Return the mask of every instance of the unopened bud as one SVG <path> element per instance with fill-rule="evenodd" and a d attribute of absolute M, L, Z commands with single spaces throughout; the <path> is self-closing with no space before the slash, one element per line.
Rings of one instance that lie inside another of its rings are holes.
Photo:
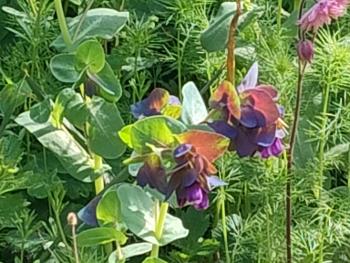
<path fill-rule="evenodd" d="M 67 217 L 67 221 L 69 225 L 74 226 L 78 225 L 77 224 L 77 217 L 75 213 L 71 212 L 70 212 Z"/>
<path fill-rule="evenodd" d="M 298 51 L 298 55 L 301 61 L 311 63 L 312 60 L 314 56 L 314 48 L 313 43 L 309 40 L 303 40 L 298 43 L 298 48 L 297 46 Z"/>

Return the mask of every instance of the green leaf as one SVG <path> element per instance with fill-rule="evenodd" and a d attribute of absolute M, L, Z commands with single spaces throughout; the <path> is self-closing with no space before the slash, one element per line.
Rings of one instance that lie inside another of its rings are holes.
<path fill-rule="evenodd" d="M 30 176 L 27 181 L 27 187 L 28 187 L 27 191 L 29 195 L 38 199 L 48 198 L 47 197 L 49 192 L 55 190 L 58 185 L 62 183 L 61 182 L 58 176 L 56 171 L 51 171 L 46 173 L 42 171 L 34 171 L 34 173 L 30 175 Z"/>
<path fill-rule="evenodd" d="M 105 193 L 99 202 L 97 206 L 96 213 L 97 218 L 101 224 L 106 225 L 111 223 L 114 225 L 117 223 L 122 223 L 121 219 L 120 204 L 116 189 L 111 189 Z"/>
<path fill-rule="evenodd" d="M 82 18 L 83 15 L 78 16 L 70 20 L 68 24 L 69 32 L 71 36 L 74 36 L 73 41 L 73 48 L 78 46 L 82 42 L 87 39 L 96 38 L 108 39 L 112 39 L 120 29 L 124 26 L 128 19 L 129 13 L 127 12 L 119 12 L 113 9 L 103 8 L 98 8 L 94 9 L 91 9 L 87 12 L 85 17 Z M 66 48 L 65 44 L 61 35 L 51 44 L 57 49 L 62 50 Z M 84 21 L 81 24 L 81 19 Z M 76 35 L 77 28 L 78 31 Z"/>
<path fill-rule="evenodd" d="M 29 112 L 24 112 L 18 116 L 15 120 L 18 124 L 24 127 L 37 138 L 40 143 L 46 148 L 55 153 L 57 158 L 66 169 L 68 173 L 77 179 L 86 182 L 91 182 L 101 174 L 105 170 L 109 168 L 108 166 L 104 166 L 101 171 L 94 171 L 94 163 L 90 156 L 87 152 L 74 138 L 68 131 L 67 129 L 59 129 L 54 127 L 50 122 L 40 123 L 35 122 L 34 120 L 30 118 Z"/>
<path fill-rule="evenodd" d="M 79 45 L 76 51 L 75 58 L 75 64 L 78 71 L 81 71 L 87 67 L 89 71 L 93 73 L 97 73 L 103 69 L 105 65 L 105 55 L 104 50 L 100 43 L 96 40 L 89 40 L 85 41 Z"/>
<path fill-rule="evenodd" d="M 118 79 L 115 75 L 112 69 L 108 63 L 106 62 L 103 69 L 97 73 L 93 73 L 89 71 L 87 73 L 89 79 L 99 87 L 98 91 L 98 95 L 111 102 L 115 102 L 119 100 L 122 94 L 122 89 L 120 83 Z"/>
<path fill-rule="evenodd" d="M 118 132 L 122 128 L 124 124 L 116 105 L 111 103 L 107 102 L 101 98 L 97 97 L 93 97 L 91 101 L 88 106 L 88 110 L 90 115 L 89 119 L 89 123 L 88 142 L 90 149 L 95 153 L 103 157 L 111 159 L 117 158 L 123 154 L 125 150 L 125 146 L 119 137 Z"/>
<path fill-rule="evenodd" d="M 0 94 L 0 110 L 6 119 L 10 119 L 10 118 L 16 109 L 20 106 L 24 104 L 26 98 L 31 92 L 31 90 L 25 80 L 21 80 L 18 84 L 8 84 L 3 88 L 1 89 Z"/>
<path fill-rule="evenodd" d="M 181 117 L 182 121 L 188 125 L 195 125 L 200 123 L 204 121 L 208 114 L 206 106 L 201 96 L 201 95 L 196 86 L 193 82 L 189 82 L 184 85 L 184 86 L 182 90 L 183 98 L 182 114 Z"/>
<path fill-rule="evenodd" d="M 229 29 L 231 22 L 236 10 L 236 3 L 232 2 L 223 2 L 220 7 L 217 14 L 211 22 L 208 29 L 202 32 L 200 39 L 203 48 L 209 52 L 213 52 L 222 50 L 226 49 L 228 39 Z M 240 16 L 238 23 L 238 29 L 241 31 L 252 22 L 257 15 L 261 13 L 261 9 L 255 6 L 253 9 L 247 12 Z"/>
<path fill-rule="evenodd" d="M 180 219 L 168 214 L 166 216 L 162 238 L 158 241 L 154 234 L 155 227 L 154 206 L 154 201 L 138 186 L 127 184 L 123 184 L 117 189 L 121 205 L 121 210 L 122 218 L 129 230 L 142 239 L 151 243 L 163 246 L 172 242 L 173 241 L 187 236 L 188 230 L 184 228 Z"/>
<path fill-rule="evenodd" d="M 30 109 L 30 117 L 35 121 L 39 123 L 43 123 L 47 122 L 50 116 L 51 111 L 51 107 L 49 99 L 48 98 L 36 104 L 32 107 Z"/>
<path fill-rule="evenodd" d="M 83 126 L 88 118 L 88 113 L 86 105 L 81 95 L 77 93 L 74 89 L 70 88 L 66 88 L 57 95 L 55 103 L 54 108 L 58 108 L 62 110 L 59 114 L 60 114 L 59 119 L 65 117 L 73 124 L 77 126 Z"/>
<path fill-rule="evenodd" d="M 170 147 L 176 142 L 173 133 L 180 133 L 187 128 L 180 122 L 170 118 L 163 116 L 151 116 L 138 121 L 131 126 L 130 125 L 125 127 L 120 132 L 121 139 L 130 147 L 134 149 L 137 154 L 143 154 L 150 153 L 152 150 L 146 145 L 151 145 L 162 148 L 166 147 Z"/>
<path fill-rule="evenodd" d="M 61 82 L 66 83 L 73 83 L 79 80 L 80 76 L 79 72 L 76 70 L 75 65 L 75 55 L 73 54 L 60 54 L 53 57 L 50 62 L 50 69 L 55 78 Z"/>
<path fill-rule="evenodd" d="M 19 213 L 28 208 L 26 208 L 30 203 L 24 198 L 23 194 L 20 193 L 10 194 L 11 193 L 0 196 L 0 230 L 7 227 L 13 227 L 14 223 L 13 220 L 15 217 L 16 213 Z"/>
<path fill-rule="evenodd" d="M 105 244 L 110 243 L 114 241 L 116 241 L 121 244 L 125 244 L 127 240 L 127 238 L 123 233 L 119 231 L 114 228 L 108 227 L 99 227 L 97 228 L 89 229 L 82 232 L 77 235 L 77 241 L 80 246 L 94 246 L 100 244 Z"/>
<path fill-rule="evenodd" d="M 144 242 L 140 242 L 142 243 L 136 243 L 128 245 L 124 247 L 122 247 L 122 252 L 123 256 L 125 259 L 136 256 L 142 255 L 149 252 L 152 248 L 152 244 Z M 114 263 L 117 262 L 117 258 L 116 257 L 117 253 L 115 252 L 110 254 L 108 262 L 110 263 Z"/>
<path fill-rule="evenodd" d="M 153 257 L 149 257 L 145 259 L 142 263 L 167 263 L 167 261 L 165 261 L 159 258 Z"/>

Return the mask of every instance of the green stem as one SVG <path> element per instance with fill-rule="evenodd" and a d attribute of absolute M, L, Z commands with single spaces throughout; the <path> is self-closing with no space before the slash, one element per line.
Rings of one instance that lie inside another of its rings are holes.
<path fill-rule="evenodd" d="M 321 195 L 321 191 L 323 186 L 324 163 L 324 151 L 326 143 L 326 129 L 328 120 L 328 116 L 327 116 L 329 100 L 330 89 L 330 85 L 327 84 L 324 92 L 324 96 L 322 110 L 322 114 L 321 112 L 322 118 L 321 130 L 320 139 L 320 143 L 318 156 L 319 158 L 319 174 L 316 186 L 314 190 L 315 190 L 315 195 L 317 199 L 320 199 Z"/>
<path fill-rule="evenodd" d="M 95 180 L 95 189 L 96 195 L 100 193 L 104 188 L 104 180 L 102 175 Z M 101 169 L 102 167 L 102 157 L 98 156 L 99 155 L 94 155 L 94 169 L 97 170 Z"/>
<path fill-rule="evenodd" d="M 294 9 L 295 11 L 299 10 L 300 5 L 301 1 L 302 0 L 294 0 Z"/>
<path fill-rule="evenodd" d="M 226 218 L 225 203 L 225 199 L 224 199 L 222 200 L 221 201 L 221 209 L 222 225 L 222 229 L 224 241 L 225 253 L 226 259 L 226 263 L 230 263 L 231 261 L 230 257 L 228 244 L 227 229 Z M 221 187 L 221 191 L 223 192 L 225 191 L 223 187 Z"/>
<path fill-rule="evenodd" d="M 60 29 L 62 34 L 63 39 L 68 48 L 69 48 L 72 46 L 72 42 L 68 29 L 64 13 L 61 0 L 54 0 L 55 2 L 55 7 L 58 20 Z"/>
<path fill-rule="evenodd" d="M 350 165 L 348 167 L 348 178 L 347 176 L 348 180 L 348 187 L 350 190 Z M 349 142 L 348 149 L 348 164 L 350 164 L 350 143 Z"/>
<path fill-rule="evenodd" d="M 279 30 L 281 29 L 281 25 L 282 9 L 282 2 L 283 2 L 282 0 L 278 0 L 278 5 L 277 20 L 277 26 Z"/>
<path fill-rule="evenodd" d="M 159 215 L 157 215 L 159 213 L 156 213 L 156 220 L 155 232 L 155 236 L 158 241 L 161 239 L 163 233 L 164 225 L 168 209 L 169 205 L 167 202 L 163 202 L 160 206 Z M 151 257 L 155 257 L 158 258 L 159 252 L 159 245 L 154 245 L 152 246 Z M 158 202 L 156 202 L 156 212 L 158 209 Z"/>

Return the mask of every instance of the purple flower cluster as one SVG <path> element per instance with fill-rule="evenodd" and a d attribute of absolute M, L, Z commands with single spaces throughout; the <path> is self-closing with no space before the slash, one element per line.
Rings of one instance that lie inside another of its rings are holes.
<path fill-rule="evenodd" d="M 277 104 L 278 94 L 276 90 L 270 85 L 257 85 L 258 73 L 258 66 L 256 62 L 248 72 L 247 75 L 238 87 L 236 92 L 232 84 L 226 81 L 220 85 L 211 98 L 211 106 L 220 112 L 222 117 L 218 120 L 215 120 L 209 124 L 215 131 L 231 139 L 230 149 L 236 151 L 240 157 L 251 156 L 258 152 L 262 158 L 280 155 L 284 149 L 282 140 L 285 135 L 285 125 L 282 120 L 283 114 L 283 109 Z"/>

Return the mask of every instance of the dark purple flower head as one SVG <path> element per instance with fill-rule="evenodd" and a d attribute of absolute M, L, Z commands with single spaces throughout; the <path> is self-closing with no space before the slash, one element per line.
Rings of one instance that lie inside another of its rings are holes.
<path fill-rule="evenodd" d="M 169 95 L 168 91 L 160 88 L 155 88 L 146 99 L 132 105 L 130 110 L 135 118 L 140 119 L 149 116 L 158 115 L 162 114 L 162 111 L 166 110 L 168 106 L 174 106 L 177 110 L 173 110 L 172 114 L 176 119 L 180 115 L 181 111 L 180 105 L 181 105 L 179 99 L 175 96 Z"/>
<path fill-rule="evenodd" d="M 278 93 L 271 85 L 257 85 L 258 73 L 258 66 L 255 62 L 241 83 L 237 88 L 240 98 L 239 109 L 240 113 L 238 118 L 225 109 L 230 107 L 222 107 L 224 120 L 217 120 L 209 124 L 215 131 L 231 139 L 230 150 L 236 150 L 239 156 L 243 157 L 252 155 L 259 150 L 272 145 L 275 140 L 277 131 L 277 124 L 282 117 L 279 106 L 276 102 L 278 98 Z M 229 90 L 234 88 L 232 85 L 224 89 L 220 86 L 221 91 L 216 91 L 211 99 L 214 100 L 218 97 L 216 94 L 225 93 L 227 98 L 230 94 L 235 94 Z M 232 99 L 226 101 L 234 101 Z"/>
<path fill-rule="evenodd" d="M 158 156 L 154 155 L 150 155 L 144 162 L 143 166 L 138 171 L 136 179 L 138 184 L 143 187 L 147 185 L 158 190 L 160 192 L 164 194 L 166 193 L 167 186 L 166 177 L 166 172 L 164 168 L 162 167 L 161 162 Z"/>
<path fill-rule="evenodd" d="M 217 186 L 222 185 L 222 182 L 219 178 L 211 176 L 217 172 L 215 166 L 211 163 L 216 160 L 219 156 L 223 154 L 228 145 L 228 140 L 222 136 L 211 132 L 201 131 L 190 131 L 179 135 L 178 138 L 181 143 L 174 151 L 173 155 L 176 165 L 171 174 L 168 186 L 167 194 L 168 198 L 175 190 L 179 206 L 192 205 L 197 209 L 205 209 L 209 206 L 208 194 L 211 188 Z"/>

